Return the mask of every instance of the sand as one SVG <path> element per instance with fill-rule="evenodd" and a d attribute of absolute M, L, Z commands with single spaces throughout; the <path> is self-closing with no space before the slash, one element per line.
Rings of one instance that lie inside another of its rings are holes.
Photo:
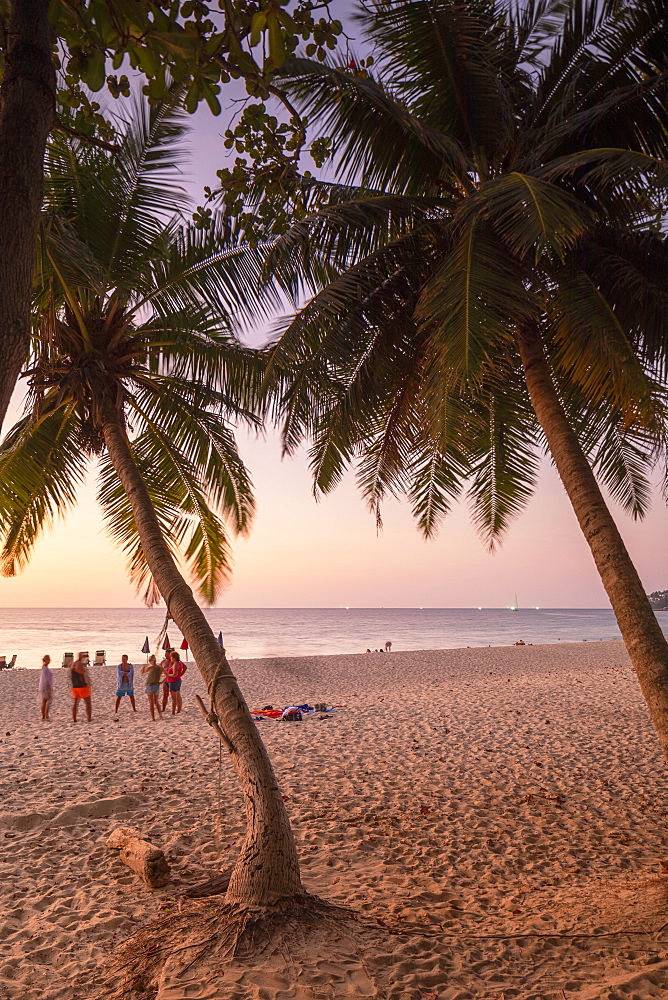
<path fill-rule="evenodd" d="M 313 937 L 305 954 L 243 963 L 209 976 L 173 963 L 160 985 L 159 1000 L 337 1000 L 354 996 L 390 1000 L 623 1000 L 668 995 L 667 771 L 621 642 L 569 644 L 244 661 L 233 664 L 251 706 L 325 701 L 346 705 L 327 721 L 259 722 L 282 784 L 300 850 L 306 889 L 361 914 L 359 936 Z M 139 714 L 133 718 L 126 698 L 117 721 L 113 719 L 115 672 L 110 667 L 94 670 L 93 723 L 70 723 L 66 677 L 57 671 L 53 721 L 42 723 L 36 705 L 37 671 L 0 672 L 0 1000 L 86 1000 L 105 995 L 106 968 L 118 945 L 148 920 L 179 905 L 184 889 L 232 863 L 243 832 L 243 814 L 233 775 L 223 764 L 218 812 L 218 746 L 192 700 L 205 689 L 194 668 L 184 678 L 184 714 L 153 724 L 137 684 Z M 174 879 L 162 889 L 149 890 L 105 846 L 109 831 L 120 824 L 136 826 L 167 853 Z"/>

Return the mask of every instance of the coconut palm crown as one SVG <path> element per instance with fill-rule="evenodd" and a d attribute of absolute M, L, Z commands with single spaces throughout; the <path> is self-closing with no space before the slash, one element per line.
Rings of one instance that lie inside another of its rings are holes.
<path fill-rule="evenodd" d="M 287 175 L 295 222 L 276 240 L 265 261 L 266 298 L 256 305 L 268 311 L 278 293 L 291 295 L 298 312 L 281 324 L 269 353 L 266 379 L 287 452 L 309 439 L 315 490 L 330 491 L 350 465 L 356 465 L 359 485 L 376 518 L 387 493 L 407 494 L 422 532 L 428 537 L 466 489 L 477 529 L 491 547 L 532 494 L 542 451 L 549 450 L 594 559 L 668 758 L 668 645 L 601 491 L 601 484 L 634 516 L 642 516 L 650 500 L 649 472 L 666 458 L 668 347 L 668 251 L 663 233 L 668 179 L 668 2 L 659 0 L 372 0 L 358 7 L 356 17 L 376 68 L 353 58 L 346 67 L 297 59 L 285 64 L 285 85 L 298 108 L 307 111 L 314 133 L 332 140 L 334 181 Z M 250 183 L 248 204 L 267 195 Z"/>
<path fill-rule="evenodd" d="M 91 457 L 97 458 L 98 498 L 112 536 L 127 552 L 132 578 L 149 605 L 159 599 L 138 536 L 132 508 L 105 449 L 102 427 L 110 414 L 122 427 L 171 551 L 185 557 L 204 600 L 211 603 L 231 570 L 230 533 L 248 531 L 254 508 L 250 478 L 238 454 L 230 420 L 254 420 L 227 388 L 249 356 L 233 339 L 226 309 L 229 276 L 221 259 L 222 233 L 216 221 L 206 233 L 184 223 L 187 200 L 179 183 L 185 125 L 177 94 L 168 103 L 151 109 L 137 100 L 130 120 L 121 127 L 116 154 L 57 135 L 48 150 L 46 188 L 35 282 L 33 350 L 27 377 L 29 388 L 25 414 L 7 435 L 0 450 L 0 524 L 2 528 L 2 573 L 12 575 L 25 564 L 39 535 L 53 518 L 73 507 Z"/>
<path fill-rule="evenodd" d="M 613 496 L 637 517 L 649 503 L 648 467 L 664 454 L 668 255 L 659 223 L 666 206 L 668 135 L 668 35 L 665 2 L 585 1 L 377 0 L 356 9 L 366 51 L 375 54 L 374 71 L 294 59 L 287 64 L 285 85 L 321 135 L 332 138 L 336 182 L 293 176 L 293 198 L 306 212 L 275 244 L 265 268 L 270 290 L 280 289 L 304 307 L 281 328 L 271 353 L 268 383 L 277 390 L 286 451 L 310 436 L 316 490 L 331 490 L 350 463 L 356 463 L 361 491 L 376 514 L 386 493 L 407 493 L 422 531 L 429 536 L 465 487 L 482 537 L 492 546 L 532 494 L 544 438 L 529 399 L 518 344 L 518 330 L 532 330 L 540 339 L 556 389 L 584 450 Z"/>

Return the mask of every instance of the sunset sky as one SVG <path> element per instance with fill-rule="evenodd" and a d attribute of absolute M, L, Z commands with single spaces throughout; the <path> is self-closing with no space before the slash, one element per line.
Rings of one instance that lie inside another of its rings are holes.
<path fill-rule="evenodd" d="M 244 434 L 240 439 L 242 454 L 251 471 L 257 490 L 258 516 L 250 538 L 235 543 L 235 576 L 219 603 L 232 607 L 310 607 L 363 606 L 499 607 L 514 603 L 515 593 L 521 606 L 600 607 L 609 606 L 588 550 L 554 470 L 546 460 L 537 494 L 522 517 L 514 523 L 501 550 L 489 555 L 471 527 L 464 504 L 445 523 L 436 541 L 422 541 L 404 504 L 387 504 L 384 531 L 377 537 L 373 517 L 367 512 L 350 476 L 335 493 L 317 503 L 312 496 L 305 456 L 281 462 L 276 438 L 270 434 L 262 441 Z M 16 579 L 0 579 L 0 606 L 40 606 L 131 606 L 139 603 L 126 577 L 124 561 L 105 535 L 91 483 L 82 493 L 79 509 L 38 544 L 31 565 Z M 654 507 L 645 521 L 637 524 L 616 510 L 616 517 L 647 590 L 668 588 L 668 569 L 665 565 L 667 510 L 657 491 Z M 197 169 L 187 181 L 196 201 L 222 161 L 223 118 L 214 120 L 200 111 L 192 137 Z"/>

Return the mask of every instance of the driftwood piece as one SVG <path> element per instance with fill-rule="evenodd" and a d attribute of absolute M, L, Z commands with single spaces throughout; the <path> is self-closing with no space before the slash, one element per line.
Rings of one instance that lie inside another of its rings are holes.
<path fill-rule="evenodd" d="M 107 847 L 114 849 L 120 849 L 120 860 L 143 879 L 149 887 L 154 888 L 162 887 L 169 882 L 171 873 L 169 865 L 162 850 L 156 847 L 142 837 L 139 831 L 132 827 L 120 827 L 113 831 L 107 841 Z"/>
<path fill-rule="evenodd" d="M 185 890 L 184 895 L 188 898 L 203 898 L 216 895 L 220 895 L 226 892 L 231 878 L 232 868 L 218 874 L 203 882 L 194 885 Z"/>
<path fill-rule="evenodd" d="M 122 826 L 114 829 L 109 836 L 107 842 L 107 848 L 112 849 L 121 849 L 127 841 L 131 839 L 137 839 L 141 840 L 145 839 L 137 828 L 128 826 Z"/>

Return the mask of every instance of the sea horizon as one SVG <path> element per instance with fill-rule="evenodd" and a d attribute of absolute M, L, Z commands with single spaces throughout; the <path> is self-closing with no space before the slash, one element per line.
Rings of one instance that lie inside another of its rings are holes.
<path fill-rule="evenodd" d="M 531 644 L 621 639 L 611 608 L 520 608 L 352 607 L 236 607 L 202 609 L 217 636 L 220 631 L 230 659 L 331 655 L 380 650 L 391 641 L 392 651 L 510 645 L 520 641 Z M 38 668 L 46 652 L 59 667 L 64 653 L 87 650 L 93 660 L 96 650 L 105 650 L 107 663 L 118 662 L 122 652 L 141 663 L 146 657 L 141 651 L 147 637 L 152 652 L 160 652 L 158 637 L 166 616 L 165 608 L 123 607 L 44 607 L 0 608 L 0 652 L 8 661 L 16 653 L 16 667 Z M 166 631 L 171 645 L 181 648 L 183 636 L 171 620 Z M 668 615 L 660 617 L 664 631 L 668 631 Z"/>

